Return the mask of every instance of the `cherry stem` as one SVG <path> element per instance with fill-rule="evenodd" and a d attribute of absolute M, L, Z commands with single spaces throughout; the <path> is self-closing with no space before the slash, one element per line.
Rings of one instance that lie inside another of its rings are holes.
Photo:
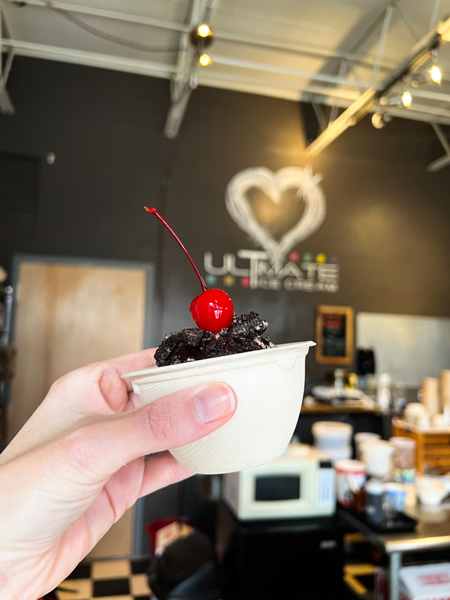
<path fill-rule="evenodd" d="M 207 287 L 204 280 L 199 271 L 195 263 L 183 244 L 179 238 L 173 230 L 168 224 L 158 211 L 154 208 L 149 208 L 145 206 L 145 210 L 151 213 L 160 220 L 161 223 L 165 226 L 175 239 L 183 251 L 190 262 L 196 273 L 202 287 L 203 291 L 207 291 Z"/>

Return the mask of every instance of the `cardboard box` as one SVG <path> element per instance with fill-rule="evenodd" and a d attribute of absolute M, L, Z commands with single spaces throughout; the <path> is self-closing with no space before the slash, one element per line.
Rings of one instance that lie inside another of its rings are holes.
<path fill-rule="evenodd" d="M 429 564 L 418 566 L 406 567 L 400 568 L 400 600 L 450 600 L 450 563 L 440 563 L 438 564 Z"/>

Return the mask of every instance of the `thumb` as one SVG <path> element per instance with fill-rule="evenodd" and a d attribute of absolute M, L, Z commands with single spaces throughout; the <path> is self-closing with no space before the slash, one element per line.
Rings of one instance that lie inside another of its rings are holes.
<path fill-rule="evenodd" d="M 171 394 L 130 412 L 96 419 L 85 424 L 62 442 L 66 456 L 67 464 L 74 463 L 80 473 L 87 469 L 101 479 L 108 478 L 125 464 L 138 457 L 178 447 L 199 439 L 211 433 L 229 421 L 236 409 L 237 400 L 234 390 L 225 383 L 218 382 L 194 386 Z"/>

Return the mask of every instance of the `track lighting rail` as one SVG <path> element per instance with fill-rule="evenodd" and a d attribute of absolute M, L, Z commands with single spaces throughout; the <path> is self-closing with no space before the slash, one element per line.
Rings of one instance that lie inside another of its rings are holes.
<path fill-rule="evenodd" d="M 361 119 L 375 108 L 380 98 L 386 95 L 388 91 L 404 78 L 406 74 L 418 70 L 429 57 L 433 49 L 437 48 L 440 44 L 450 40 L 450 17 L 436 26 L 417 43 L 408 54 L 384 79 L 378 86 L 368 89 L 356 100 L 335 120 L 305 149 L 309 155 L 316 155 L 329 145 L 349 127 L 354 125 Z M 429 108 L 428 114 L 434 114 L 438 118 L 439 109 Z M 415 110 L 421 112 L 420 107 Z"/>

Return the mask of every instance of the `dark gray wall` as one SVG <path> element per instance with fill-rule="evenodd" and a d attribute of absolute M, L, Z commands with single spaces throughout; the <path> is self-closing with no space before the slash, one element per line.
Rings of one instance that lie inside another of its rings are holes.
<path fill-rule="evenodd" d="M 237 227 L 225 210 L 224 193 L 227 183 L 239 170 L 262 165 L 274 171 L 283 167 L 309 164 L 322 175 L 328 213 L 323 226 L 295 249 L 337 255 L 341 266 L 341 288 L 337 294 L 252 290 L 238 286 L 228 289 L 238 312 L 257 310 L 270 321 L 269 336 L 277 343 L 314 338 L 314 308 L 321 303 L 353 306 L 356 310 L 442 316 L 449 316 L 447 269 L 450 247 L 448 190 L 450 169 L 427 175 L 425 165 L 442 152 L 429 125 L 397 119 L 382 131 L 374 130 L 368 118 L 349 130 L 318 157 L 310 160 L 305 156 L 301 109 L 297 103 L 259 96 L 200 87 L 193 93 L 179 137 L 171 142 L 161 134 L 169 103 L 168 81 L 53 62 L 16 58 L 8 87 L 17 111 L 15 117 L 0 116 L 0 150 L 40 156 L 42 160 L 38 215 L 0 214 L 0 262 L 8 269 L 15 252 L 152 261 L 157 262 L 163 311 L 160 334 L 191 325 L 189 303 L 201 291 L 192 270 L 176 244 L 153 217 L 143 211 L 144 203 L 159 207 L 201 266 L 204 250 L 212 250 L 218 261 L 224 253 L 253 247 L 246 234 Z M 47 165 L 45 158 L 48 152 L 56 153 L 55 165 Z M 308 373 L 320 373 L 310 356 Z M 294 214 L 284 224 L 288 229 L 299 216 Z"/>
<path fill-rule="evenodd" d="M 314 308 L 322 303 L 352 305 L 356 310 L 442 316 L 450 316 L 448 272 L 450 211 L 448 196 L 450 168 L 430 176 L 424 167 L 442 152 L 429 125 L 395 119 L 385 130 L 376 131 L 367 119 L 348 131 L 316 159 L 309 161 L 305 158 L 301 107 L 295 102 L 200 87 L 193 93 L 179 137 L 171 142 L 161 134 L 169 104 L 169 82 L 110 71 L 16 57 L 8 85 L 17 113 L 14 117 L 0 116 L 0 151 L 34 155 L 42 158 L 38 210 L 36 215 L 0 213 L 0 263 L 9 270 L 14 253 L 25 253 L 151 261 L 157 264 L 159 280 L 158 292 L 163 308 L 160 334 L 192 325 L 188 307 L 200 290 L 197 280 L 177 245 L 155 220 L 143 210 L 143 204 L 159 207 L 201 265 L 205 249 L 217 256 L 252 246 L 246 235 L 234 224 L 224 206 L 224 191 L 231 177 L 246 167 L 264 166 L 272 170 L 311 163 L 314 171 L 322 173 L 328 211 L 323 227 L 297 247 L 298 252 L 337 254 L 341 267 L 341 288 L 338 294 L 252 290 L 237 286 L 229 289 L 238 312 L 257 310 L 270 321 L 269 334 L 276 343 L 314 338 Z M 202 503 L 191 505 L 199 481 L 195 479 L 183 486 L 160 491 L 146 504 L 145 521 L 174 514 L 179 499 L 192 517 Z M 311 352 L 306 370 L 310 378 L 321 373 Z M 51 167 L 45 161 L 48 152 L 55 152 L 56 162 Z"/>
<path fill-rule="evenodd" d="M 169 147 L 162 133 L 168 98 L 168 83 L 161 80 L 121 75 L 113 72 L 22 58 L 16 58 L 8 87 L 16 109 L 15 116 L 0 116 L 0 150 L 42 157 L 39 206 L 36 216 L 5 213 L 0 214 L 0 262 L 8 269 L 13 253 L 19 252 L 105 258 L 115 258 L 151 261 L 156 257 L 156 223 L 143 218 L 142 205 L 160 199 L 162 180 Z M 56 163 L 51 166 L 45 161 L 48 151 L 56 154 Z"/>

